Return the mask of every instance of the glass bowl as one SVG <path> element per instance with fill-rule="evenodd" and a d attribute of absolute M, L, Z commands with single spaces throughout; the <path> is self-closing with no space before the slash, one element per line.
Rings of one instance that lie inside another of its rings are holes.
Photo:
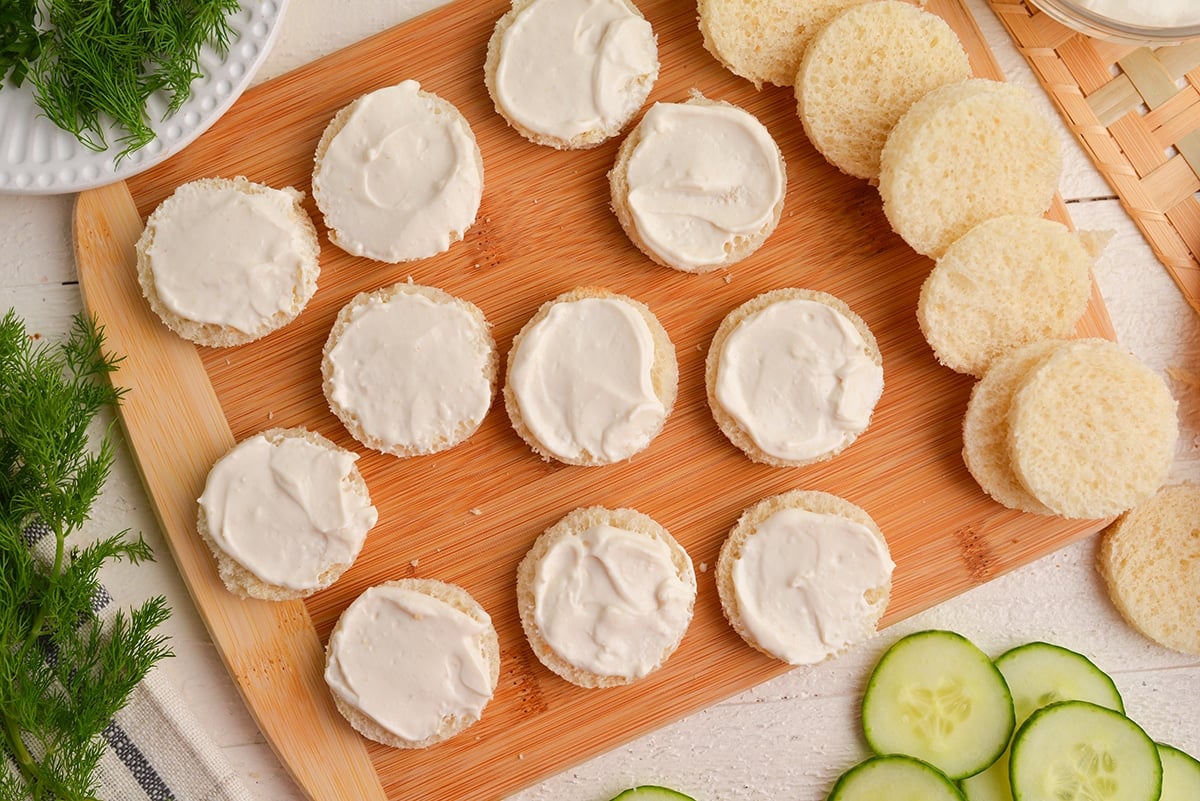
<path fill-rule="evenodd" d="M 1032 4 L 1057 21 L 1088 36 L 1126 44 L 1139 45 L 1166 45 L 1200 37 L 1200 3 L 1195 0 L 1029 0 Z"/>

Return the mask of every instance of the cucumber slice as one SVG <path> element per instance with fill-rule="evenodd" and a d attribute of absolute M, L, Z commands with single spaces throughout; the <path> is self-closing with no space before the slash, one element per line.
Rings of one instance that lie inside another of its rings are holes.
<path fill-rule="evenodd" d="M 1017 725 L 1023 723 L 1033 711 L 1056 701 L 1069 700 L 1089 701 L 1121 713 L 1125 711 L 1121 697 L 1112 679 L 1085 656 L 1060 646 L 1042 642 L 1032 642 L 1009 650 L 996 658 L 995 663 L 1003 675 L 1013 696 Z"/>
<path fill-rule="evenodd" d="M 959 782 L 959 787 L 967 801 L 1012 801 L 1012 795 L 1008 776 L 1009 766 L 1009 753 L 1007 749 L 994 763 L 980 773 L 967 777 Z"/>
<path fill-rule="evenodd" d="M 1010 755 L 1010 780 L 1015 801 L 1157 801 L 1162 787 L 1162 766 L 1156 745 L 1137 724 L 1116 711 L 1086 701 L 1064 701 L 1051 704 L 1033 713 L 1014 736 Z"/>
<path fill-rule="evenodd" d="M 950 631 L 930 630 L 908 635 L 894 643 L 881 658 L 870 676 L 862 704 L 863 728 L 868 743 L 877 754 L 904 753 L 930 763 L 955 780 L 979 773 L 1001 757 L 1015 729 L 1012 699 L 1005 680 L 990 658 L 963 636 Z"/>
<path fill-rule="evenodd" d="M 837 780 L 826 801 L 878 801 L 883 798 L 889 801 L 964 801 L 957 787 L 940 771 L 930 764 L 909 756 L 893 754 L 872 757 L 852 767 Z"/>
<path fill-rule="evenodd" d="M 1162 743 L 1156 743 L 1163 766 L 1163 777 L 1160 801 L 1195 801 L 1200 798 L 1200 761 L 1178 749 Z"/>
<path fill-rule="evenodd" d="M 643 785 L 628 789 L 615 796 L 611 801 L 696 801 L 689 796 L 671 789 L 660 786 L 650 785 Z"/>
<path fill-rule="evenodd" d="M 995 663 L 1005 678 L 1013 698 L 1017 726 L 1021 725 L 1035 710 L 1054 702 L 1065 700 L 1088 701 L 1124 713 L 1123 702 L 1113 680 L 1085 656 L 1060 646 L 1043 642 L 1033 642 L 1012 648 L 996 658 Z M 1012 801 L 1008 772 L 1009 761 L 1007 752 L 985 771 L 962 780 L 961 788 L 967 801 Z"/>

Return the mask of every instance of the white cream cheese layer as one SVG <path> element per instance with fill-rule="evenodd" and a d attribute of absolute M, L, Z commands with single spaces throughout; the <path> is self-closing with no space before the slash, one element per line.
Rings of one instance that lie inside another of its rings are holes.
<path fill-rule="evenodd" d="M 298 591 L 321 587 L 321 576 L 332 566 L 354 561 L 370 528 L 377 522 L 377 509 L 350 484 L 350 473 L 358 456 L 352 452 L 322 446 L 299 437 L 285 437 L 272 442 L 261 434 L 244 440 L 216 463 L 209 474 L 199 502 L 205 512 L 210 536 L 221 550 L 264 582 Z"/>
<path fill-rule="evenodd" d="M 825 303 L 799 298 L 778 301 L 746 317 L 731 332 L 720 351 L 716 390 L 717 402 L 747 433 L 762 451 L 777 458 L 797 461 L 814 459 L 833 451 L 866 429 L 883 387 L 883 369 L 871 359 L 861 334 L 845 316 Z"/>
<path fill-rule="evenodd" d="M 448 249 L 475 220 L 482 194 L 482 164 L 474 135 L 465 119 L 445 101 L 420 91 L 418 83 L 409 79 L 398 85 L 377 90 L 358 98 L 347 112 L 342 128 L 333 136 L 313 175 L 313 191 L 335 242 L 350 253 L 388 262 L 399 262 L 432 256 Z"/>
<path fill-rule="evenodd" d="M 814 664 L 873 634 L 882 598 L 871 602 L 864 596 L 867 591 L 889 582 L 894 565 L 884 545 L 868 527 L 839 516 L 792 508 L 781 510 L 762 522 L 744 543 L 732 570 L 735 593 L 742 622 L 762 648 L 790 664 Z"/>
<path fill-rule="evenodd" d="M 389 732 L 414 743 L 436 734 L 451 715 L 458 720 L 476 721 L 492 695 L 488 662 L 484 655 L 483 640 L 489 626 L 441 600 L 407 588 L 383 585 L 369 588 L 346 609 L 330 642 L 325 678 L 332 691 Z"/>
<path fill-rule="evenodd" d="M 152 266 L 156 292 L 166 308 L 187 320 L 225 326 L 250 335 L 262 330 L 277 313 L 290 312 L 303 301 L 304 265 L 311 247 L 293 217 L 299 193 L 289 188 L 247 192 L 225 185 L 190 186 L 168 199 L 170 214 L 155 215 L 153 239 L 146 252 Z"/>
<path fill-rule="evenodd" d="M 768 130 L 750 113 L 726 104 L 688 103 L 655 103 L 637 126 L 641 136 L 628 162 L 628 203 L 638 233 L 645 244 L 667 262 L 685 269 L 698 270 L 723 263 L 737 240 L 760 232 L 772 221 L 775 207 L 783 198 L 787 182 L 778 149 Z"/>
<path fill-rule="evenodd" d="M 492 390 L 487 371 L 491 340 L 478 319 L 456 303 L 437 302 L 419 292 L 398 292 L 388 297 L 373 295 L 354 311 L 327 355 L 332 366 L 329 389 L 329 401 L 353 417 L 358 428 L 382 451 L 403 450 L 426 452 L 438 450 L 470 433 L 481 423 L 491 403 Z"/>
<path fill-rule="evenodd" d="M 534 0 L 518 13 L 504 35 L 495 77 L 496 102 L 513 121 L 530 131 L 568 141 L 587 132 L 616 130 L 638 110 L 658 72 L 657 45 L 649 22 L 633 11 L 624 0 Z"/>
<path fill-rule="evenodd" d="M 617 298 L 585 298 L 553 304 L 545 318 L 524 333 L 509 375 L 524 424 L 545 450 L 557 457 L 570 460 L 582 458 L 585 452 L 610 462 L 622 460 L 645 448 L 662 423 L 667 411 L 653 389 L 652 374 L 655 358 L 654 336 L 638 309 Z"/>
<path fill-rule="evenodd" d="M 545 641 L 560 657 L 575 666 L 598 675 L 641 678 L 662 662 L 665 652 L 680 640 L 690 621 L 696 586 L 680 578 L 667 543 L 646 535 L 600 523 L 576 535 L 561 538 L 537 565 L 533 585 L 536 623 Z"/>

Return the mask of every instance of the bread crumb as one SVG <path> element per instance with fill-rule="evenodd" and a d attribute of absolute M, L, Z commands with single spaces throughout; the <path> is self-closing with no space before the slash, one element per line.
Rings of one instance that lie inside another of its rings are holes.
<path fill-rule="evenodd" d="M 410 560 L 410 564 L 413 568 L 417 567 L 419 563 L 419 559 L 414 559 Z"/>
<path fill-rule="evenodd" d="M 482 510 L 478 508 L 473 508 L 469 510 L 470 515 L 478 516 L 482 514 Z"/>
<path fill-rule="evenodd" d="M 723 279 L 726 284 L 730 284 L 732 280 L 732 275 L 727 273 L 723 276 Z"/>
<path fill-rule="evenodd" d="M 699 571 L 702 573 L 706 573 L 708 569 L 708 562 L 699 562 Z"/>

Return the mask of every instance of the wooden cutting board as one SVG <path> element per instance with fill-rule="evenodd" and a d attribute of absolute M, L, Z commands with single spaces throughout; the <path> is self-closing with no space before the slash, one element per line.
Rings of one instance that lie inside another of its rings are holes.
<path fill-rule="evenodd" d="M 130 389 L 121 414 L 128 438 L 178 566 L 247 705 L 300 786 L 314 799 L 495 799 L 786 670 L 743 644 L 722 619 L 711 571 L 725 535 L 743 509 L 768 495 L 794 488 L 822 489 L 846 497 L 872 514 L 888 537 L 897 566 L 886 624 L 899 620 L 1094 532 L 1101 523 L 1021 515 L 992 503 L 961 464 L 960 424 L 972 381 L 936 365 L 914 319 L 918 290 L 931 265 L 890 232 L 874 189 L 833 169 L 808 145 L 795 113 L 791 90 L 754 87 L 722 69 L 702 47 L 693 2 L 653 0 L 640 3 L 658 36 L 662 71 L 650 100 L 681 101 L 693 90 L 742 105 L 765 122 L 786 155 L 789 185 L 782 223 L 760 251 L 731 269 L 691 276 L 654 265 L 630 244 L 610 211 L 606 176 L 619 141 L 579 153 L 537 148 L 511 131 L 494 111 L 481 79 L 486 43 L 505 0 L 449 5 L 246 92 L 212 129 L 174 158 L 122 184 L 82 193 L 76 207 L 75 238 L 85 304 L 107 328 L 110 347 L 126 357 L 115 381 Z M 408 78 L 453 102 L 471 122 L 484 157 L 486 186 L 477 224 L 444 255 L 396 267 L 355 259 L 326 244 L 318 293 L 295 323 L 256 343 L 228 350 L 198 349 L 171 335 L 150 312 L 136 285 L 133 246 L 146 215 L 181 183 L 201 177 L 244 175 L 255 181 L 309 190 L 313 148 L 330 117 L 361 93 Z M 580 284 L 603 285 L 649 304 L 676 344 L 680 369 L 679 401 L 662 434 L 630 462 L 598 469 L 543 463 L 513 432 L 499 400 L 470 441 L 444 454 L 404 461 L 367 451 L 352 440 L 324 405 L 319 370 L 320 352 L 335 314 L 356 293 L 410 278 L 470 299 L 486 313 L 502 351 L 542 302 Z M 537 663 L 523 638 L 515 605 L 514 568 L 538 533 L 574 507 L 595 504 L 635 507 L 663 523 L 690 552 L 701 580 L 694 620 L 680 648 L 662 670 L 627 688 L 586 691 L 565 682 Z M 702 364 L 711 336 L 725 313 L 762 291 L 783 286 L 815 288 L 843 298 L 872 327 L 882 349 L 887 384 L 868 433 L 829 463 L 802 469 L 778 469 L 752 464 L 720 434 L 705 404 Z M 236 441 L 269 427 L 303 425 L 355 450 L 381 516 L 359 559 L 335 586 L 302 603 L 247 602 L 227 594 L 194 530 L 195 503 L 210 464 Z M 343 608 L 369 585 L 405 576 L 433 577 L 462 584 L 489 610 L 499 631 L 503 663 L 499 687 L 481 722 L 449 743 L 419 752 L 385 748 L 359 738 L 335 712 L 321 679 L 322 645 Z M 928 0 L 958 31 L 980 76 L 1001 77 L 970 14 L 955 0 Z M 1096 292 L 1079 333 L 1113 335 Z M 1068 221 L 1060 203 L 1051 215 Z"/>

